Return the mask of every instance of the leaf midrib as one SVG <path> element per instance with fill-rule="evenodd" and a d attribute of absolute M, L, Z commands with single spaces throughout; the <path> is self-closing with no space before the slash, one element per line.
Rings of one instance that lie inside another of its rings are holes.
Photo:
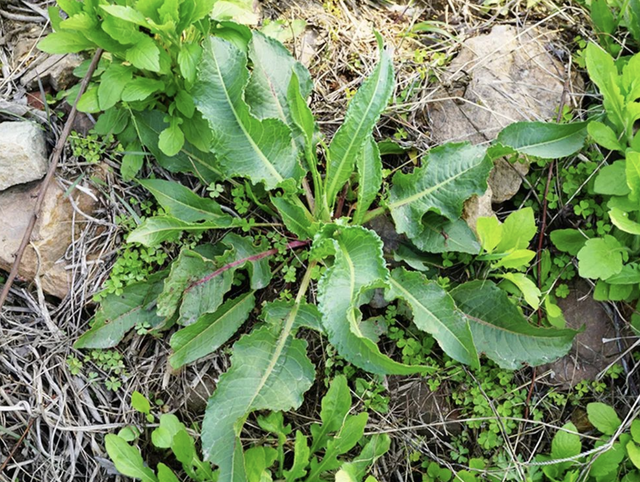
<path fill-rule="evenodd" d="M 274 176 L 278 183 L 284 180 L 282 177 L 257 145 L 246 129 L 229 95 L 228 88 L 218 62 L 217 56 L 214 54 L 212 56 L 218 76 L 224 88 L 222 88 L 230 110 L 232 112 L 238 126 L 253 149 L 267 169 Z"/>
<path fill-rule="evenodd" d="M 403 297 L 408 300 L 409 299 L 414 300 L 417 306 L 421 307 L 424 311 L 433 317 L 446 331 L 450 333 L 453 337 L 463 348 L 470 356 L 473 360 L 473 355 L 468 349 L 465 345 L 456 334 L 447 327 L 447 325 L 442 322 L 423 304 L 408 291 L 399 283 L 392 277 L 390 277 L 389 280 L 400 292 L 404 293 Z"/>
<path fill-rule="evenodd" d="M 350 294 L 349 298 L 350 300 L 349 305 L 348 312 L 351 311 L 353 315 L 354 308 L 353 303 L 355 292 L 355 282 L 356 278 L 355 273 L 355 267 L 349 253 L 345 248 L 342 243 L 338 243 L 348 267 L 349 271 L 350 279 L 349 278 L 350 286 Z M 350 323 L 351 327 L 355 330 L 355 334 L 360 338 L 364 338 L 364 335 L 361 331 L 358 323 L 354 322 L 355 323 Z M 355 315 L 354 320 L 355 322 Z"/>
<path fill-rule="evenodd" d="M 556 143 L 561 142 L 574 136 L 581 131 L 577 130 L 562 137 L 558 137 L 554 139 L 543 142 L 534 143 L 521 146 L 516 149 L 532 149 L 542 147 Z"/>
<path fill-rule="evenodd" d="M 458 173 L 453 176 L 448 178 L 444 181 L 424 190 L 406 198 L 398 200 L 394 202 L 387 204 L 390 210 L 396 209 L 420 199 L 421 198 L 428 195 L 437 190 L 450 183 L 454 181 L 461 176 L 465 174 L 471 170 L 477 167 L 481 164 L 483 159 L 479 162 Z M 425 169 L 429 167 L 427 166 Z"/>
<path fill-rule="evenodd" d="M 158 189 L 145 186 L 145 188 L 152 192 L 157 192 L 159 196 L 167 199 L 182 207 L 200 214 L 210 216 L 214 218 L 224 218 L 224 215 L 219 214 L 199 208 L 194 207 L 180 200 L 165 193 Z M 203 201 L 207 201 L 205 198 Z"/>
<path fill-rule="evenodd" d="M 330 196 L 333 196 L 334 192 L 337 193 L 337 189 L 336 185 L 338 181 L 338 175 L 342 170 L 346 163 L 346 159 L 349 157 L 348 154 L 351 150 L 356 140 L 361 140 L 361 136 L 359 134 L 362 127 L 371 110 L 374 100 L 377 96 L 381 83 L 380 79 L 382 78 L 382 66 L 380 66 L 377 78 L 376 79 L 376 84 L 374 92 L 365 110 L 366 114 L 362 116 L 361 120 L 356 130 L 356 135 L 351 136 L 351 140 L 345 154 L 336 169 L 335 174 L 327 191 Z"/>

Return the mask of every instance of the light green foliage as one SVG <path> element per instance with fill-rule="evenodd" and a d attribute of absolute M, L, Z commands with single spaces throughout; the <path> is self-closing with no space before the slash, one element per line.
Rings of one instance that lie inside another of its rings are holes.
<path fill-rule="evenodd" d="M 588 420 L 596 429 L 600 436 L 595 443 L 595 448 L 601 449 L 587 455 L 581 455 L 586 452 L 581 437 L 573 423 L 568 423 L 557 431 L 552 441 L 550 455 L 536 455 L 536 461 L 544 463 L 542 470 L 545 476 L 550 480 L 576 481 L 581 480 L 592 482 L 601 481 L 634 481 L 639 477 L 637 444 L 640 438 L 637 430 L 639 426 L 635 421 L 631 424 L 630 430 L 621 433 L 617 439 L 609 440 L 620 428 L 622 423 L 616 412 L 611 406 L 598 402 L 587 404 Z M 578 479 L 578 475 L 582 466 L 588 467 L 587 475 Z"/>
<path fill-rule="evenodd" d="M 78 104 L 79 110 L 85 112 L 106 112 L 96 129 L 103 134 L 116 134 L 127 151 L 141 151 L 132 110 L 160 110 L 164 115 L 166 124 L 158 135 L 157 145 L 166 156 L 175 156 L 185 146 L 185 138 L 193 140 L 193 126 L 203 124 L 195 112 L 191 91 L 195 80 L 196 68 L 202 55 L 201 41 L 211 29 L 209 15 L 218 20 L 252 21 L 253 12 L 249 1 L 200 0 L 167 3 L 132 1 L 117 4 L 89 2 L 82 3 L 61 1 L 49 10 L 54 32 L 39 42 L 38 47 L 46 52 L 60 54 L 93 50 L 99 47 L 107 52 L 96 75 Z M 141 167 L 142 155 L 124 157 L 122 165 L 123 177 L 131 179 Z M 71 103 L 76 100 L 77 86 L 66 93 Z M 69 16 L 65 19 L 60 18 L 62 11 Z"/>
<path fill-rule="evenodd" d="M 633 274 L 640 246 L 640 230 L 638 202 L 640 189 L 640 156 L 632 126 L 640 117 L 637 101 L 640 96 L 640 88 L 637 80 L 640 69 L 640 55 L 634 55 L 618 63 L 604 50 L 594 44 L 589 44 L 586 49 L 586 65 L 591 79 L 601 92 L 606 116 L 590 122 L 588 130 L 593 140 L 604 148 L 619 151 L 623 158 L 604 165 L 597 171 L 592 170 L 597 166 L 595 161 L 568 168 L 567 173 L 578 178 L 567 183 L 571 186 L 563 192 L 574 199 L 574 213 L 586 219 L 581 230 L 565 229 L 553 231 L 550 236 L 556 248 L 578 258 L 578 272 L 581 277 L 598 280 L 594 296 L 597 300 L 630 301 L 637 299 L 640 293 Z M 601 31 L 611 33 L 625 17 L 620 11 L 615 22 L 605 0 L 593 2 L 592 15 Z M 605 47 L 611 51 L 612 45 L 605 41 Z"/>

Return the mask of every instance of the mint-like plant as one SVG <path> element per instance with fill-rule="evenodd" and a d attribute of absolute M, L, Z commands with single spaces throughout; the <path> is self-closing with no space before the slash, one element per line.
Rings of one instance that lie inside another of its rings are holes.
<path fill-rule="evenodd" d="M 129 1 L 123 2 L 60 0 L 57 6 L 48 9 L 54 31 L 38 43 L 38 49 L 55 54 L 75 53 L 100 48 L 106 52 L 89 87 L 78 102 L 78 111 L 90 113 L 104 112 L 94 129 L 101 135 L 116 135 L 125 148 L 121 172 L 125 179 L 132 179 L 140 169 L 144 158 L 143 145 L 149 129 L 157 129 L 158 138 L 153 153 L 161 163 L 164 158 L 174 156 L 180 152 L 188 140 L 187 151 L 199 148 L 208 151 L 207 125 L 195 108 L 192 92 L 202 54 L 202 40 L 208 36 L 212 26 L 211 16 L 220 21 L 235 19 L 251 21 L 253 16 L 250 0 L 190 0 L 157 2 Z M 226 29 L 218 23 L 219 35 L 232 37 L 250 35 L 247 28 L 235 24 Z M 153 126 L 140 126 L 136 119 L 136 112 L 158 110 Z M 79 85 L 64 93 L 69 99 L 76 100 Z M 83 64 L 77 72 L 83 76 L 87 66 Z M 61 12 L 65 13 L 67 18 L 61 18 Z"/>
<path fill-rule="evenodd" d="M 640 195 L 640 136 L 633 127 L 640 117 L 640 54 L 624 59 L 617 64 L 611 56 L 594 44 L 589 44 L 586 49 L 586 63 L 590 77 L 602 94 L 604 114 L 588 123 L 588 132 L 595 142 L 604 148 L 618 153 L 621 158 L 603 166 L 596 174 L 593 184 L 594 195 L 601 196 L 608 211 L 602 220 L 613 225 L 610 233 L 590 238 L 576 229 L 561 229 L 553 231 L 550 236 L 556 248 L 577 257 L 580 277 L 597 280 L 594 296 L 597 300 L 634 301 L 640 297 Z"/>
<path fill-rule="evenodd" d="M 366 438 L 364 432 L 369 415 L 365 412 L 350 416 L 352 399 L 345 376 L 338 376 L 332 382 L 321 403 L 320 423 L 310 425 L 311 437 L 296 431 L 294 440 L 288 440 L 293 428 L 285 424 L 282 412 L 273 412 L 266 416 L 258 417 L 258 425 L 265 431 L 276 436 L 275 448 L 269 443 L 254 446 L 241 453 L 246 466 L 247 479 L 251 482 L 274 480 L 289 481 L 319 482 L 337 470 L 336 480 L 347 482 L 362 482 L 374 462 L 389 450 L 391 441 L 387 434 L 378 434 Z M 151 434 L 151 442 L 156 449 L 173 455 L 181 465 L 190 480 L 205 482 L 219 480 L 217 471 L 198 456 L 195 441 L 183 423 L 173 414 L 162 414 L 159 418 L 159 425 Z M 155 471 L 145 463 L 138 448 L 130 444 L 141 434 L 136 426 L 122 428 L 117 435 L 111 434 L 106 436 L 106 450 L 118 471 L 124 475 L 148 482 L 174 482 L 179 480 L 168 464 L 168 457 L 158 464 Z M 131 398 L 132 407 L 146 416 L 146 422 L 153 423 L 155 418 L 148 400 L 138 392 L 134 392 Z M 285 446 L 288 442 L 293 443 L 293 461 L 285 465 Z M 362 447 L 359 454 L 351 458 L 346 457 L 360 443 Z M 375 482 L 375 478 L 368 476 L 366 482 Z"/>
<path fill-rule="evenodd" d="M 498 144 L 489 148 L 462 143 L 434 147 L 411 173 L 396 172 L 384 192 L 381 153 L 372 131 L 393 94 L 394 80 L 392 59 L 379 38 L 380 61 L 351 101 L 343 123 L 328 144 L 316 123 L 306 100 L 313 86 L 309 73 L 280 43 L 256 31 L 249 35 L 213 36 L 205 38 L 198 73 L 191 92 L 196 109 L 208 127 L 201 135 L 208 141 L 206 158 L 182 154 L 158 162 L 175 170 L 195 173 L 206 183 L 202 170 L 215 173 L 216 180 L 230 183 L 236 196 L 249 198 L 262 218 L 261 222 L 236 216 L 214 199 L 201 198 L 177 181 L 141 180 L 168 214 L 146 219 L 127 239 L 152 247 L 186 232 L 228 231 L 216 241 L 183 249 L 167 270 L 157 273 L 146 282 L 128 286 L 121 296 L 107 295 L 91 329 L 75 343 L 78 348 L 115 346 L 133 326 L 143 322 L 159 331 L 177 324 L 180 328 L 173 334 L 171 363 L 174 369 L 211 353 L 230 340 L 249 319 L 252 324 L 233 347 L 230 370 L 222 375 L 208 405 L 202 428 L 204 458 L 219 467 L 219 481 L 247 481 L 245 453 L 239 437 L 248 414 L 260 410 L 283 411 L 298 408 L 315 378 L 315 368 L 307 355 L 307 342 L 299 337 L 301 327 L 324 334 L 342 357 L 365 371 L 378 374 L 424 373 L 427 367 L 402 364 L 381 352 L 366 308 L 376 290 L 383 290 L 386 300 L 404 300 L 411 308 L 416 326 L 434 337 L 447 356 L 477 368 L 482 352 L 505 368 L 545 363 L 568 352 L 575 331 L 532 327 L 506 293 L 489 279 L 463 283 L 448 292 L 421 272 L 387 266 L 381 238 L 365 223 L 389 211 L 399 233 L 404 234 L 417 250 L 430 253 L 457 252 L 479 254 L 480 243 L 461 217 L 464 201 L 485 191 L 493 157 L 517 151 L 545 157 L 569 155 L 581 146 L 586 135 L 584 124 L 557 127 L 539 123 L 512 125 L 502 133 Z M 256 304 L 257 292 L 267 290 L 261 297 L 276 298 L 269 288 L 280 273 L 274 270 L 273 260 L 285 265 L 305 266 L 293 297 Z M 286 238 L 265 234 L 241 235 L 230 230 L 267 229 L 280 222 L 288 233 Z M 502 242 L 506 252 L 525 249 L 529 239 Z M 138 125 L 153 125 L 158 113 L 140 111 Z M 150 152 L 157 152 L 158 134 L 140 137 Z"/>

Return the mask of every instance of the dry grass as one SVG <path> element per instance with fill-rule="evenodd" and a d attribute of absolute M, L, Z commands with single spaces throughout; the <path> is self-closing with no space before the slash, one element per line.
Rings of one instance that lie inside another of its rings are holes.
<path fill-rule="evenodd" d="M 139 420 L 129 407 L 129 396 L 135 389 L 162 399 L 166 410 L 179 412 L 185 422 L 201 420 L 205 402 L 219 374 L 227 369 L 228 359 L 218 354 L 174 374 L 167 366 L 167 341 L 131 335 L 120 345 L 128 373 L 121 390 L 112 393 L 101 383 L 90 383 L 85 376 L 73 376 L 66 358 L 79 355 L 71 345 L 86 328 L 95 307 L 91 299 L 106 279 L 123 236 L 115 217 L 129 214 L 122 202 L 141 193 L 108 170 L 103 171 L 103 184 L 94 186 L 100 194 L 100 209 L 89 218 L 83 212 L 76 213 L 83 229 L 66 254 L 75 273 L 72 294 L 62 301 L 50 300 L 35 286 L 14 286 L 11 298 L 0 314 L 0 466 L 5 465 L 0 480 L 42 481 L 107 480 L 111 469 L 102 444 L 103 435 Z M 428 105 L 449 97 L 454 80 L 440 60 L 454 56 L 463 40 L 502 23 L 523 27 L 534 24 L 553 29 L 563 27 L 568 38 L 577 34 L 589 39 L 588 21 L 582 8 L 544 0 L 529 10 L 523 1 L 513 0 L 496 8 L 485 9 L 478 3 L 450 0 L 378 8 L 359 2 L 357 6 L 344 0 L 298 2 L 290 1 L 263 1 L 264 17 L 306 20 L 310 33 L 294 40 L 289 47 L 307 62 L 316 83 L 312 106 L 324 131 L 330 136 L 341 122 L 349 97 L 372 69 L 377 57 L 374 30 L 378 30 L 394 53 L 397 72 L 396 102 L 389 108 L 378 127 L 380 138 L 404 129 L 403 143 L 422 153 L 433 145 L 428 126 Z M 394 403 L 389 414 L 374 414 L 369 431 L 394 434 L 393 448 L 375 470 L 380 481 L 412 481 L 408 453 L 417 450 L 430 459 L 457 471 L 463 466 L 450 463 L 450 429 L 463 423 L 445 409 L 433 420 L 425 422 L 403 403 Z M 31 115 L 46 124 L 52 137 L 60 131 L 60 122 L 24 105 L 25 92 L 18 79 L 39 56 L 32 47 L 18 52 L 17 40 L 28 34 L 35 39 L 44 34 L 47 25 L 44 12 L 50 2 L 0 1 L 0 110 L 5 118 L 7 109 L 18 115 Z M 519 420 L 519 432 L 505 437 L 510 466 L 521 475 L 538 448 L 546 445 L 567 414 L 557 413 L 555 419 L 542 422 Z M 638 414 L 637 393 L 617 391 L 609 395 L 629 421 Z M 68 185 L 88 169 L 67 153 L 60 171 L 61 183 Z M 405 35 L 416 23 L 436 20 L 446 33 Z M 309 402 L 295 418 L 303 427 L 318 415 L 317 397 L 310 397 L 317 402 Z M 397 390 L 411 399 L 421 379 L 403 379 Z M 523 370 L 517 381 L 526 387 L 531 373 Z M 320 359 L 324 350 L 320 339 L 311 342 Z M 542 403 L 545 381 L 542 377 L 537 403 Z M 633 364 L 626 372 L 637 378 Z M 423 59 L 416 57 L 416 50 L 426 52 Z"/>

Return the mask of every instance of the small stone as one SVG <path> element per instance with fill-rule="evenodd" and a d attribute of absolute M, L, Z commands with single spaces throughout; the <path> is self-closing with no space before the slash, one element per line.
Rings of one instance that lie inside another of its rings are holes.
<path fill-rule="evenodd" d="M 477 234 L 476 229 L 478 217 L 491 217 L 495 214 L 492 208 L 492 189 L 490 185 L 482 196 L 473 196 L 464 203 L 462 217 L 467 223 L 470 228 Z"/>
<path fill-rule="evenodd" d="M 77 54 L 55 54 L 47 57 L 41 61 L 34 62 L 28 71 L 21 77 L 20 82 L 27 90 L 35 90 L 39 88 L 38 79 L 40 79 L 44 85 L 49 85 L 57 92 L 64 91 L 76 83 L 79 79 L 73 75 L 73 70 L 83 62 L 83 57 Z"/>
<path fill-rule="evenodd" d="M 540 367 L 541 371 L 551 371 L 551 382 L 567 389 L 573 387 L 583 380 L 594 381 L 599 373 L 606 369 L 620 352 L 620 348 L 617 343 L 619 337 L 608 314 L 599 302 L 593 300 L 589 287 L 584 281 L 578 281 L 570 287 L 570 294 L 564 299 L 559 299 L 557 303 L 562 310 L 567 323 L 567 327 L 578 330 L 584 327 L 584 331 L 575 336 L 571 351 L 565 356 L 552 363 Z"/>
<path fill-rule="evenodd" d="M 513 198 L 520 188 L 524 176 L 528 173 L 529 167 L 528 163 L 515 162 L 511 163 L 502 158 L 496 160 L 492 171 L 488 180 L 488 183 L 492 191 L 491 203 L 501 203 Z"/>
<path fill-rule="evenodd" d="M 31 244 L 26 250 L 22 259 L 18 273 L 21 278 L 31 281 L 38 275 L 44 292 L 63 299 L 69 292 L 71 271 L 65 269 L 67 264 L 63 258 L 72 241 L 72 230 L 74 226 L 74 208 L 62 188 L 54 181 L 49 187 L 31 237 Z M 34 208 L 41 182 L 15 186 L 0 193 L 0 269 L 7 271 L 11 270 L 15 257 Z M 76 190 L 71 193 L 75 203 L 83 213 L 91 214 L 95 207 L 94 201 L 87 195 Z M 75 214 L 75 222 L 82 221 L 82 215 Z"/>
<path fill-rule="evenodd" d="M 44 134 L 37 124 L 26 121 L 6 122 L 0 123 L 0 191 L 12 186 L 40 179 L 47 173 L 48 161 Z"/>

